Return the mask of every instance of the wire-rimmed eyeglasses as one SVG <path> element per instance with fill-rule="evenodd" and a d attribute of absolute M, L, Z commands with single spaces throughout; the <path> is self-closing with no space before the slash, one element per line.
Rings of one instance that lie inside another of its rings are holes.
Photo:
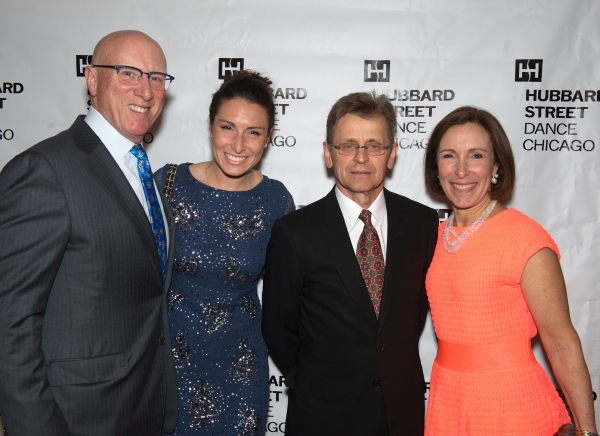
<path fill-rule="evenodd" d="M 91 65 L 91 67 L 106 68 L 111 68 L 116 70 L 118 79 L 122 84 L 129 85 L 136 85 L 145 73 L 148 77 L 149 83 L 151 88 L 158 91 L 165 91 L 174 79 L 174 77 L 165 73 L 159 72 L 145 72 L 135 67 L 120 65 Z"/>
<path fill-rule="evenodd" d="M 370 156 L 376 156 L 383 155 L 386 150 L 390 149 L 391 145 L 383 145 L 379 143 L 375 142 L 369 142 L 364 145 L 360 145 L 355 143 L 347 143 L 338 145 L 328 142 L 328 144 L 334 148 L 342 155 L 355 155 L 360 148 L 365 149 L 366 153 Z"/>

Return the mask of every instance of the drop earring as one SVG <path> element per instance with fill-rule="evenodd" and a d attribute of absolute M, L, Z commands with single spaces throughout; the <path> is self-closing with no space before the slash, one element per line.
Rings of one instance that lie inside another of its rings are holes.
<path fill-rule="evenodd" d="M 495 174 L 491 177 L 491 183 L 495 185 L 496 183 L 497 185 L 498 179 L 498 175 L 497 173 Z"/>

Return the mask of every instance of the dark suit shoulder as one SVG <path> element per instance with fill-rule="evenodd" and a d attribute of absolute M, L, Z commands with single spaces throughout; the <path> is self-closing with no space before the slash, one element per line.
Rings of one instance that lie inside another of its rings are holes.
<path fill-rule="evenodd" d="M 22 153 L 31 153 L 44 154 L 50 161 L 55 157 L 63 156 L 65 154 L 72 154 L 74 150 L 74 146 L 80 142 L 91 142 L 97 144 L 100 140 L 91 129 L 84 120 L 84 116 L 80 115 L 75 121 L 71 127 L 39 142 L 26 150 Z"/>
<path fill-rule="evenodd" d="M 280 218 L 286 225 L 289 228 L 303 227 L 322 220 L 325 213 L 330 202 L 330 195 L 327 196 L 310 204 L 305 206 L 290 213 L 281 218 Z M 334 195 L 333 199 L 337 202 Z"/>
<path fill-rule="evenodd" d="M 435 220 L 437 227 L 438 217 L 437 212 L 432 208 L 416 201 L 386 189 L 385 192 L 386 205 L 389 214 L 391 208 L 391 210 L 397 209 L 404 214 L 411 216 L 419 217 L 422 219 Z"/>

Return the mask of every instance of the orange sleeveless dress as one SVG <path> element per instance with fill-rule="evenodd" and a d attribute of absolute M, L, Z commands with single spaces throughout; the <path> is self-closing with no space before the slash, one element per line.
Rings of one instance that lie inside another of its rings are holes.
<path fill-rule="evenodd" d="M 558 248 L 547 232 L 537 223 L 515 209 L 508 209 L 487 220 L 468 238 L 457 252 L 449 254 L 443 249 L 442 236 L 444 222 L 440 226 L 436 251 L 426 279 L 426 284 L 435 331 L 439 341 L 438 354 L 432 368 L 425 431 L 428 436 L 505 435 L 552 436 L 562 424 L 570 422 L 566 408 L 544 370 L 534 359 L 529 340 L 537 334 L 537 329 L 521 291 L 520 280 L 522 272 L 529 258 L 541 249 L 547 247 L 558 253 Z"/>

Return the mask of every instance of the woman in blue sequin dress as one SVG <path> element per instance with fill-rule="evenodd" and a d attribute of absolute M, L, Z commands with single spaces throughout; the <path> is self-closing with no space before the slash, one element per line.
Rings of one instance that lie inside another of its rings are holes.
<path fill-rule="evenodd" d="M 245 71 L 227 79 L 213 96 L 209 112 L 210 129 L 213 160 L 196 164 L 181 164 L 177 168 L 169 199 L 176 226 L 175 255 L 169 301 L 169 322 L 179 387 L 179 419 L 174 435 L 264 435 L 269 399 L 267 350 L 261 335 L 261 309 L 257 291 L 257 282 L 263 270 L 266 249 L 272 225 L 275 220 L 294 209 L 293 199 L 282 183 L 264 176 L 254 168 L 261 158 L 274 124 L 275 109 L 270 79 L 253 72 Z M 161 187 L 165 187 L 169 165 L 156 172 L 155 177 Z"/>

